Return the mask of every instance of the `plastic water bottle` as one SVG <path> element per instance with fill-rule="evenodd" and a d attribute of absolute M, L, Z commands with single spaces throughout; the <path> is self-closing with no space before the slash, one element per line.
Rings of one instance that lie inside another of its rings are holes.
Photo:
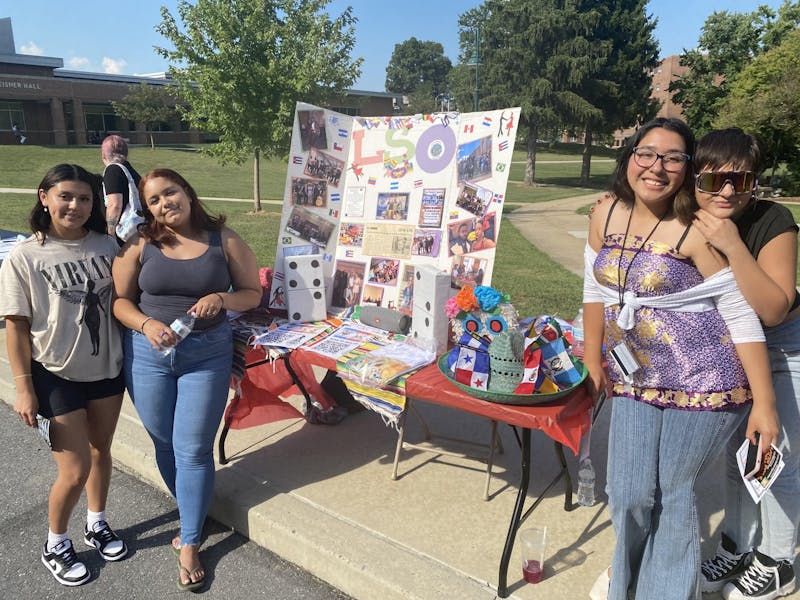
<path fill-rule="evenodd" d="M 584 355 L 584 336 L 583 313 L 583 309 L 581 308 L 572 323 L 573 333 L 573 338 L 572 353 L 575 358 L 582 359 Z"/>
<path fill-rule="evenodd" d="M 592 506 L 596 503 L 595 490 L 595 472 L 591 460 L 587 457 L 580 462 L 578 473 L 578 479 L 577 500 L 579 505 L 584 506 Z"/>
<path fill-rule="evenodd" d="M 196 318 L 194 313 L 186 313 L 173 321 L 170 327 L 177 338 L 175 345 L 161 349 L 161 354 L 164 356 L 168 356 L 178 344 L 190 334 L 195 324 Z"/>

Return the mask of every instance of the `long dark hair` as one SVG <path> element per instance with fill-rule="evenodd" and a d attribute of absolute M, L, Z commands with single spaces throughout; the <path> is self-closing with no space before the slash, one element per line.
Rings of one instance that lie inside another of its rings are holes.
<path fill-rule="evenodd" d="M 29 224 L 32 232 L 37 234 L 43 244 L 52 224 L 52 219 L 50 213 L 46 211 L 39 197 L 39 190 L 46 192 L 59 183 L 66 181 L 79 181 L 90 185 L 92 196 L 92 208 L 91 213 L 84 227 L 88 230 L 106 234 L 107 230 L 104 213 L 100 198 L 100 177 L 89 172 L 79 165 L 63 163 L 51 168 L 44 176 L 37 189 L 37 200 L 29 216 Z"/>
<path fill-rule="evenodd" d="M 145 223 L 139 230 L 141 235 L 147 240 L 159 246 L 163 244 L 170 245 L 174 242 L 174 236 L 166 227 L 155 221 L 152 214 L 147 207 L 147 200 L 144 195 L 145 186 L 151 180 L 157 178 L 165 178 L 182 188 L 189 197 L 191 205 L 190 218 L 190 223 L 193 229 L 199 231 L 203 230 L 210 231 L 221 230 L 226 220 L 225 215 L 210 215 L 198 197 L 196 192 L 193 188 L 180 174 L 173 170 L 165 168 L 157 168 L 148 172 L 139 182 L 138 189 L 144 213 Z"/>
<path fill-rule="evenodd" d="M 688 125 L 679 119 L 660 117 L 652 120 L 641 126 L 632 137 L 628 140 L 619 157 L 612 178 L 611 190 L 615 196 L 628 206 L 632 206 L 634 202 L 634 195 L 627 178 L 627 168 L 633 153 L 633 148 L 638 146 L 643 138 L 654 129 L 661 128 L 679 134 L 684 142 L 686 155 L 692 156 L 695 148 L 695 137 Z M 686 171 L 684 181 L 680 191 L 675 200 L 677 204 L 681 196 L 690 195 L 693 186 L 694 176 L 694 169 L 690 158 L 686 166 Z M 675 209 L 677 214 L 677 205 Z"/>

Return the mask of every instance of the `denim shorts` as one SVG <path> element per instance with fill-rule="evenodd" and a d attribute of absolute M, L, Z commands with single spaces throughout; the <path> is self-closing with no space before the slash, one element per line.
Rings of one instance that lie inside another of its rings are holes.
<path fill-rule="evenodd" d="M 39 404 L 39 414 L 48 418 L 65 414 L 81 409 L 85 409 L 90 401 L 117 395 L 123 393 L 125 388 L 122 370 L 115 378 L 89 382 L 72 381 L 61 378 L 51 372 L 38 362 L 32 361 L 31 366 L 32 379 L 34 388 Z"/>

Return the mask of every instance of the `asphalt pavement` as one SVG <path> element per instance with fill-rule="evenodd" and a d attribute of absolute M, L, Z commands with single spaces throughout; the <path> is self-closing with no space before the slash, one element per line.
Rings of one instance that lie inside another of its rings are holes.
<path fill-rule="evenodd" d="M 187 596 L 177 588 L 177 562 L 168 545 L 178 529 L 178 516 L 174 503 L 169 496 L 119 469 L 114 469 L 107 512 L 110 523 L 129 546 L 130 555 L 119 562 L 105 563 L 96 551 L 86 546 L 81 538 L 86 508 L 85 495 L 75 509 L 69 528 L 76 550 L 93 577 L 79 588 L 67 588 L 55 581 L 40 561 L 40 553 L 47 534 L 47 496 L 56 472 L 52 456 L 35 429 L 25 427 L 6 403 L 0 402 L 0 445 L 3 449 L 2 484 L 0 490 L 0 600 L 57 599 L 147 600 Z M 210 518 L 206 524 L 201 559 L 207 571 L 208 586 L 198 595 L 206 599 L 347 600 L 348 596 Z"/>

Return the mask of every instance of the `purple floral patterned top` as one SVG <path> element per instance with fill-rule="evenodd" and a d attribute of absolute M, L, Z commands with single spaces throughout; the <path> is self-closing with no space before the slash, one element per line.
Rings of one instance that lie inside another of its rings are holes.
<path fill-rule="evenodd" d="M 613 366 L 608 369 L 615 396 L 624 396 L 656 406 L 689 410 L 724 410 L 749 402 L 752 397 L 747 379 L 725 323 L 717 310 L 702 312 L 682 312 L 644 307 L 636 310 L 636 325 L 630 331 L 623 331 L 616 323 L 619 304 L 605 307 L 607 346 L 612 348 L 624 340 L 642 366 L 633 376 L 633 386 L 626 387 L 618 370 Z M 642 248 L 629 271 L 630 262 L 642 242 L 642 237 L 630 238 L 620 264 L 624 234 L 608 234 L 594 264 L 594 271 L 599 284 L 619 291 L 619 277 L 624 281 L 627 273 L 628 281 L 625 289 L 641 296 L 653 296 L 685 290 L 703 282 L 703 277 L 690 260 L 681 256 L 672 246 L 651 240 Z"/>

